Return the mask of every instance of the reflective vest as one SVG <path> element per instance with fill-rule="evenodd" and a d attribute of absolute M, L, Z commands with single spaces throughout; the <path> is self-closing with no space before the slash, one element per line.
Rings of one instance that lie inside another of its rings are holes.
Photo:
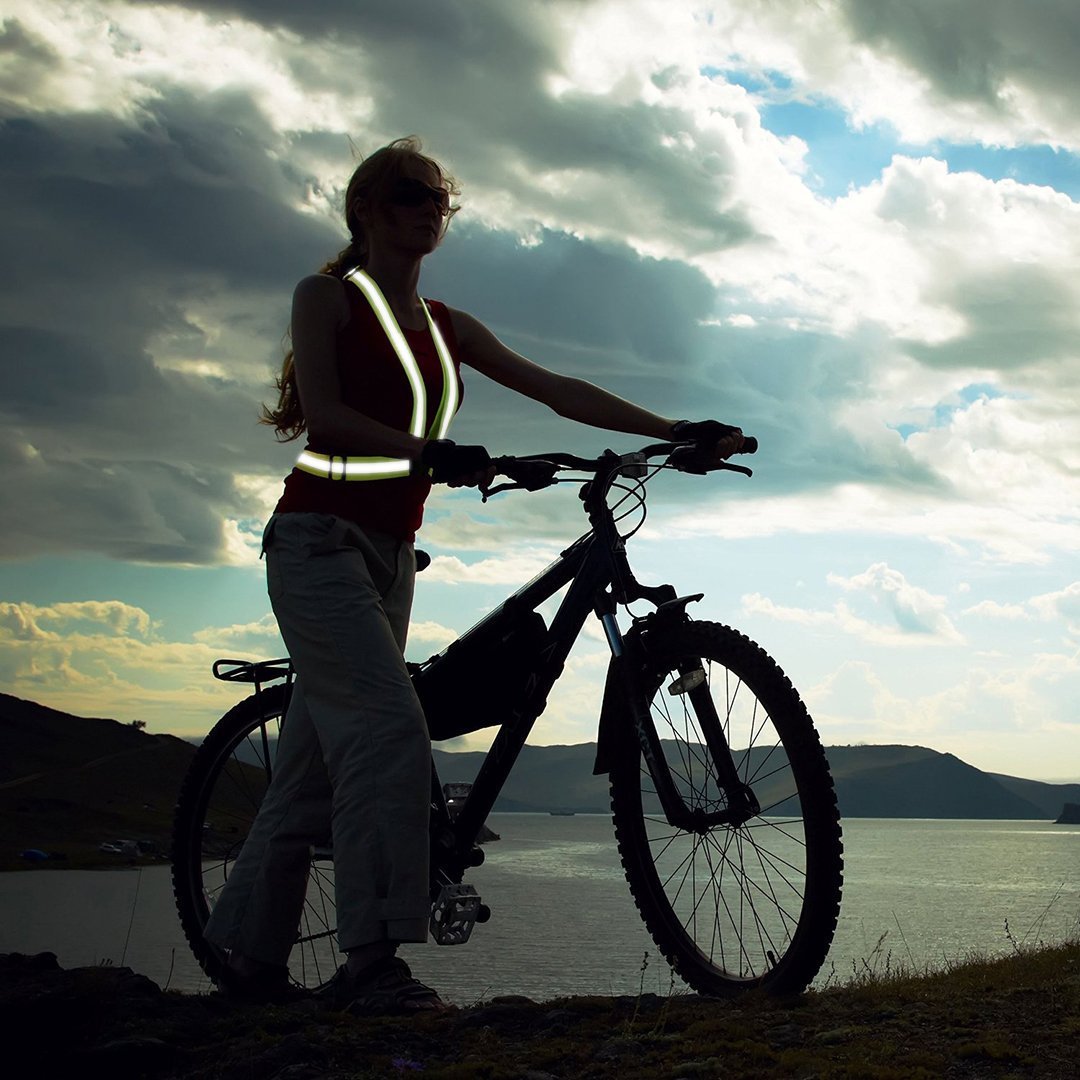
<path fill-rule="evenodd" d="M 358 287 L 369 303 L 380 325 L 387 336 L 401 364 L 412 391 L 413 405 L 408 432 L 417 438 L 440 439 L 445 437 L 459 404 L 458 382 L 453 362 L 443 337 L 424 300 L 420 300 L 441 366 L 443 377 L 443 394 L 431 425 L 427 423 L 428 407 L 423 379 L 414 355 L 390 307 L 377 284 L 365 271 L 358 267 L 344 277 Z M 378 456 L 332 455 L 321 454 L 305 449 L 295 462 L 298 469 L 323 478 L 342 480 L 373 480 L 406 477 L 413 471 L 413 463 L 409 459 Z"/>

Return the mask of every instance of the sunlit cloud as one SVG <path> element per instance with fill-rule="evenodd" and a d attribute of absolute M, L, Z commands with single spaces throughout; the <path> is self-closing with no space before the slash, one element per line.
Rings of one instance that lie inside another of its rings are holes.
<path fill-rule="evenodd" d="M 214 651 L 272 652 L 274 628 L 261 584 L 260 538 L 300 444 L 279 444 L 255 421 L 282 361 L 292 287 L 342 244 L 341 197 L 356 156 L 414 130 L 461 181 L 463 212 L 424 272 L 424 291 L 477 314 L 513 347 L 558 371 L 598 383 L 665 416 L 737 421 L 762 439 L 753 477 L 660 478 L 640 537 L 678 558 L 682 543 L 763 541 L 789 559 L 817 559 L 822 571 L 744 584 L 746 618 L 866 652 L 829 685 L 829 714 L 856 738 L 860 714 L 876 738 L 900 738 L 903 714 L 948 741 L 948 710 L 986 718 L 1012 753 L 1035 713 L 1043 735 L 1066 724 L 1080 624 L 1074 559 L 1080 550 L 1080 220 L 1075 163 L 1080 144 L 1079 8 L 1070 0 L 868 3 L 730 0 L 691 6 L 662 0 L 497 0 L 290 4 L 272 0 L 182 0 L 166 5 L 115 0 L 13 0 L 0 27 L 1 354 L 5 377 L 0 444 L 9 507 L 0 547 L 8 589 L 0 613 L 3 687 L 103 711 L 188 717 L 235 691 L 207 682 Z M 534 495 L 480 496 L 435 488 L 418 541 L 435 559 L 418 581 L 414 653 L 438 650 L 487 608 L 495 591 L 519 587 L 586 528 L 575 485 Z M 633 447 L 640 439 L 576 425 L 465 370 L 466 401 L 451 436 L 501 453 Z M 247 598 L 215 628 L 189 616 L 199 599 L 174 583 L 172 599 L 138 604 L 141 576 L 217 572 Z M 55 570 L 85 560 L 131 571 L 132 588 L 77 593 L 128 599 L 73 603 Z M 886 665 L 890 653 L 946 644 L 950 661 L 919 653 L 927 687 L 915 691 Z M 571 695 L 551 703 L 557 737 L 585 737 L 593 720 Z M 603 675 L 568 665 L 581 701 Z M 170 614 L 183 608 L 190 633 L 170 635 Z M 70 275 L 57 318 L 57 259 Z M 824 686 L 831 661 L 817 656 L 811 678 Z M 986 669 L 982 692 L 963 672 Z M 703 589 L 721 572 L 703 565 Z"/>

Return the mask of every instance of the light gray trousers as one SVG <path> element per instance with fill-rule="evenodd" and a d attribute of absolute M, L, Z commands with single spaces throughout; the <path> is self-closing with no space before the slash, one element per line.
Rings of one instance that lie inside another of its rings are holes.
<path fill-rule="evenodd" d="M 263 539 L 271 604 L 298 677 L 280 738 L 272 780 L 254 824 L 204 930 L 208 941 L 264 963 L 284 965 L 297 934 L 304 903 L 310 846 L 332 836 L 339 945 L 343 951 L 381 940 L 422 941 L 427 939 L 431 757 L 426 723 L 403 658 L 414 586 L 414 546 L 327 514 L 289 513 L 271 517 Z"/>

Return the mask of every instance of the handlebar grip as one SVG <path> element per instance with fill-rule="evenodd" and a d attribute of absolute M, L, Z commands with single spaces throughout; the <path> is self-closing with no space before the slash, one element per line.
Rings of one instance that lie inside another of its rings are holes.
<path fill-rule="evenodd" d="M 545 460 L 514 460 L 506 457 L 494 458 L 492 462 L 499 474 L 509 477 L 527 490 L 538 490 L 549 485 L 553 479 L 557 468 L 552 462 Z"/>

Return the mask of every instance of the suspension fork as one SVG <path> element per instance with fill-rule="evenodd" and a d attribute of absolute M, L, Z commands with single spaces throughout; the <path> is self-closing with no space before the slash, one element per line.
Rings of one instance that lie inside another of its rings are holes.
<path fill-rule="evenodd" d="M 700 660 L 679 663 L 680 678 L 686 680 L 690 688 L 686 692 L 703 735 L 717 775 L 717 780 L 727 796 L 728 808 L 722 812 L 728 818 L 722 823 L 741 824 L 760 812 L 760 805 L 750 786 L 739 776 L 725 732 L 725 727 L 717 712 L 706 674 Z"/>
<path fill-rule="evenodd" d="M 657 794 L 669 825 L 682 830 L 702 832 L 717 825 L 740 825 L 761 810 L 752 788 L 740 778 L 700 660 L 687 660 L 677 664 L 681 679 L 689 689 L 684 690 L 706 743 L 718 783 L 726 795 L 727 805 L 724 809 L 708 812 L 702 808 L 689 808 L 673 777 L 653 719 L 645 677 L 647 648 L 639 632 L 612 640 L 613 617 L 605 620 L 604 613 L 600 615 L 612 647 L 612 663 L 616 676 L 624 691 L 624 703 L 631 717 L 644 760 L 655 785 Z"/>

